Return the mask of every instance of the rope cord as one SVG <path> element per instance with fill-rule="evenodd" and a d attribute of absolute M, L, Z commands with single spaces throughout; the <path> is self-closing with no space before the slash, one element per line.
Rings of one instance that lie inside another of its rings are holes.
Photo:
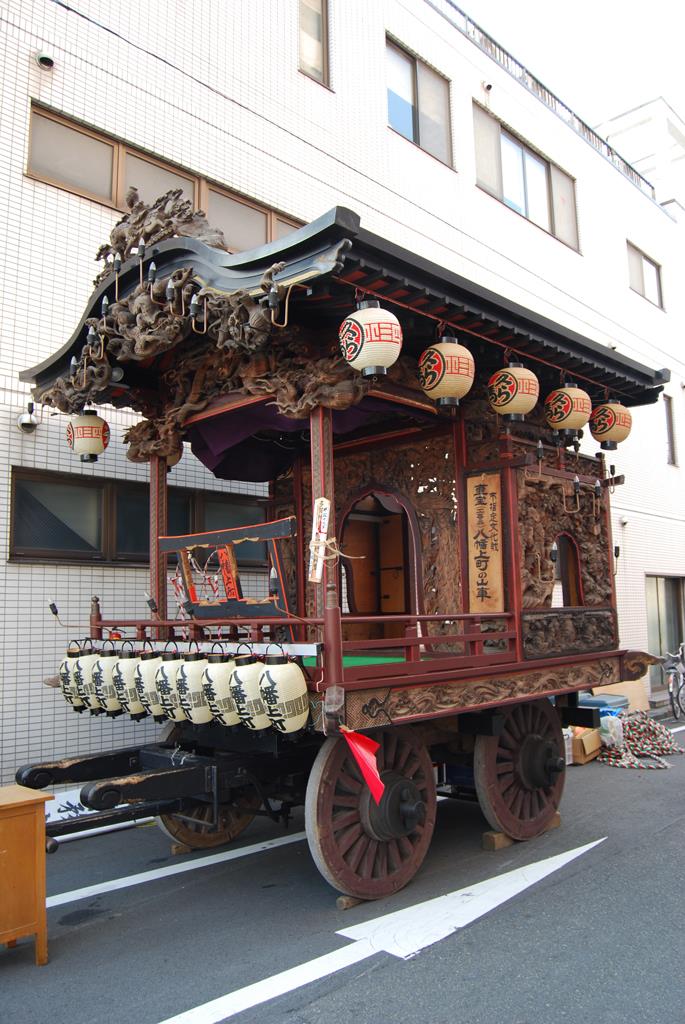
<path fill-rule="evenodd" d="M 597 760 L 610 766 L 637 769 L 661 769 L 670 767 L 663 757 L 670 755 L 685 753 L 685 749 L 676 743 L 669 729 L 654 720 L 643 710 L 633 712 L 621 712 L 619 716 L 623 725 L 624 744 L 620 747 L 602 748 Z"/>

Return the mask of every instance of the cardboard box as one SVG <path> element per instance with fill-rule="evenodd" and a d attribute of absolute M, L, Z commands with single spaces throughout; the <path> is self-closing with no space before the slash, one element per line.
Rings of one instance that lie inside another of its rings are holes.
<path fill-rule="evenodd" d="M 575 727 L 572 743 L 573 759 L 573 764 L 585 764 L 598 756 L 601 748 L 601 741 L 599 729 L 591 729 L 579 727 Z"/>

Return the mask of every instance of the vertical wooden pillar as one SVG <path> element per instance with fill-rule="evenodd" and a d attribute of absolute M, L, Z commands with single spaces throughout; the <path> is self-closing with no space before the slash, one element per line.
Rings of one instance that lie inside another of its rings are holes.
<path fill-rule="evenodd" d="M 329 538 L 335 533 L 335 509 L 333 450 L 332 411 L 318 406 L 310 414 L 310 441 L 312 504 L 320 497 L 326 497 L 331 503 Z M 333 583 L 337 595 L 337 573 L 335 565 L 327 561 L 324 564 L 323 584 L 311 585 L 316 587 L 315 607 L 315 617 L 322 617 L 325 607 L 325 595 L 327 586 Z"/>
<path fill-rule="evenodd" d="M 168 507 L 167 488 L 167 465 L 166 458 L 152 455 L 150 461 L 150 593 L 157 606 L 159 618 L 166 619 L 168 615 L 167 608 L 167 583 L 166 578 L 167 554 L 159 552 L 158 537 L 167 533 L 167 511 Z"/>
<path fill-rule="evenodd" d="M 324 561 L 323 582 L 315 585 L 315 617 L 324 617 L 324 681 L 326 686 L 343 685 L 343 662 L 341 616 L 338 593 L 338 575 L 335 561 Z M 331 503 L 331 511 L 328 538 L 332 537 L 335 531 L 336 516 L 335 511 L 332 411 L 318 406 L 310 415 L 310 435 L 312 504 L 320 497 L 326 497 Z"/>
<path fill-rule="evenodd" d="M 295 460 L 293 476 L 294 498 L 294 506 L 297 523 L 296 550 L 296 611 L 298 616 L 304 618 L 306 614 L 305 593 L 306 582 L 305 567 L 306 558 L 304 529 L 305 519 L 303 512 L 304 507 L 303 498 L 303 477 L 302 456 L 298 454 Z M 303 626 L 297 626 L 298 639 L 306 640 Z"/>

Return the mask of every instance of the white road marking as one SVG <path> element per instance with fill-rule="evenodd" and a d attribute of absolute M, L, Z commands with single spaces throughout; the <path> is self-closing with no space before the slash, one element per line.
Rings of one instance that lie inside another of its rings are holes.
<path fill-rule="evenodd" d="M 306 838 L 306 833 L 302 831 L 294 834 L 212 855 L 184 863 L 119 878 L 48 897 L 46 903 L 48 908 L 88 898 L 112 891 L 160 879 L 169 876 L 218 864 L 224 862 L 271 850 L 280 846 L 302 841 Z M 61 837 L 60 842 L 72 837 L 83 837 L 110 828 L 106 826 L 96 829 L 85 832 L 73 833 L 70 837 Z M 438 802 L 449 799 L 444 796 L 437 796 Z M 154 819 L 140 819 L 139 824 Z"/>
<path fill-rule="evenodd" d="M 336 934 L 355 940 L 352 945 L 335 951 L 235 991 L 165 1020 L 161 1024 L 217 1024 L 237 1014 L 341 970 L 383 951 L 404 959 L 411 957 L 482 916 L 604 841 L 605 837 L 592 843 L 506 873 L 468 887 L 339 931 Z"/>
<path fill-rule="evenodd" d="M 680 726 L 676 728 L 669 730 L 673 733 L 677 733 L 683 731 L 685 731 L 685 724 L 684 726 Z"/>
<path fill-rule="evenodd" d="M 194 870 L 219 864 L 301 841 L 306 837 L 304 831 L 293 834 L 185 862 L 107 881 L 48 897 L 46 903 L 48 908 L 103 894 L 112 891 L 129 887 Z"/>

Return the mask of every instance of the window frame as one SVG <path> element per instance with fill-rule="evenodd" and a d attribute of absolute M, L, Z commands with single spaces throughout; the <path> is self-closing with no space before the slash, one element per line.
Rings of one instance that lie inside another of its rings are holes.
<path fill-rule="evenodd" d="M 322 78 L 316 75 L 302 66 L 302 1 L 298 0 L 298 70 L 302 75 L 330 90 L 330 51 L 329 46 L 330 32 L 329 19 L 330 13 L 328 0 L 321 0 L 322 38 Z"/>
<path fill-rule="evenodd" d="M 76 121 L 40 104 L 31 103 L 29 120 L 29 142 L 27 151 L 25 176 L 32 180 L 46 184 L 125 214 L 128 209 L 125 202 L 126 187 L 126 159 L 128 155 L 187 179 L 192 183 L 194 209 L 207 210 L 210 189 L 240 204 L 248 206 L 266 215 L 267 233 L 266 244 L 278 239 L 277 228 L 279 221 L 296 228 L 302 226 L 300 222 L 277 210 L 263 205 L 187 168 L 135 147 L 121 140 Z M 112 194 L 109 201 L 67 182 L 33 171 L 30 166 L 34 114 L 38 115 L 107 145 L 113 148 L 112 181 Z M 229 252 L 237 252 L 236 248 L 229 248 Z"/>
<path fill-rule="evenodd" d="M 131 492 L 149 495 L 149 485 L 143 482 L 120 478 L 110 478 L 44 470 L 12 465 L 11 475 L 9 549 L 9 561 L 13 563 L 127 566 L 143 568 L 149 566 L 149 557 L 136 557 L 135 553 L 118 553 L 116 545 L 116 509 L 118 493 Z M 16 507 L 16 485 L 21 479 L 64 486 L 87 487 L 101 491 L 101 537 L 100 550 L 92 554 L 75 551 L 58 552 L 54 549 L 34 548 L 17 549 L 15 541 Z M 250 505 L 263 510 L 265 521 L 269 516 L 269 499 L 237 493 L 169 486 L 169 494 L 185 495 L 189 502 L 189 533 L 198 533 L 204 530 L 205 501 L 218 500 L 227 504 Z M 236 553 L 240 568 L 259 570 L 268 568 L 268 560 L 240 559 L 238 546 Z"/>
<path fill-rule="evenodd" d="M 476 129 L 476 118 L 486 116 L 498 129 L 497 148 L 496 187 L 492 187 L 479 177 L 479 138 L 477 130 L 474 130 L 474 150 L 477 187 L 497 200 L 513 212 L 577 253 L 581 253 L 576 190 L 576 179 L 570 174 L 523 138 L 508 125 L 492 114 L 493 113 L 473 100 L 474 122 L 474 129 Z M 523 156 L 522 167 L 524 194 L 527 210 L 528 202 L 525 156 L 527 154 L 545 166 L 546 200 L 549 222 L 548 228 L 529 216 L 527 212 L 522 212 L 504 198 L 502 147 L 502 138 L 519 147 Z M 573 193 L 573 207 L 575 244 L 558 234 L 559 226 L 559 218 L 555 210 L 555 170 L 571 184 Z"/>
<path fill-rule="evenodd" d="M 663 394 L 665 412 L 666 426 L 667 465 L 677 467 L 678 465 L 678 447 L 676 441 L 675 421 L 673 399 L 671 395 Z"/>
<path fill-rule="evenodd" d="M 642 250 L 629 240 L 626 240 L 628 255 L 628 271 L 629 287 L 634 293 L 638 294 L 652 305 L 660 309 L 664 310 L 662 280 L 662 266 L 650 257 Z M 658 298 L 656 302 L 647 295 L 644 282 L 644 264 L 646 263 L 656 271 L 656 275 Z M 630 256 L 631 252 L 640 259 L 640 267 L 642 282 L 642 289 L 636 287 L 631 283 L 630 262 Z"/>
<path fill-rule="evenodd" d="M 454 153 L 453 149 L 451 80 L 426 61 L 422 59 L 391 36 L 386 34 L 386 57 L 388 48 L 394 49 L 411 63 L 413 94 L 414 100 L 412 117 L 413 131 L 413 138 L 409 138 L 392 125 L 389 118 L 389 106 L 387 100 L 387 84 L 386 88 L 386 114 L 388 121 L 388 128 L 402 138 L 445 166 L 453 169 Z M 419 85 L 418 64 L 424 66 L 442 79 L 446 85 L 447 107 L 446 127 L 447 133 L 448 152 L 446 160 L 432 152 L 421 143 L 420 123 L 421 117 L 421 98 Z"/>

